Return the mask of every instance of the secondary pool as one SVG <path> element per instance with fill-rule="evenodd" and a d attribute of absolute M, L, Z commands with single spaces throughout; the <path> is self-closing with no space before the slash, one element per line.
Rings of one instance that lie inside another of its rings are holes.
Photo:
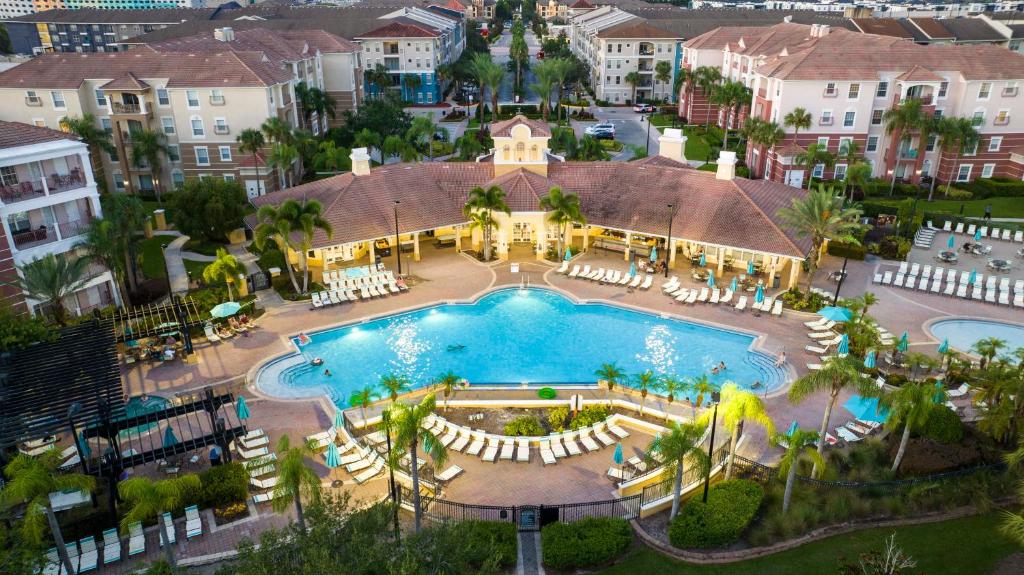
<path fill-rule="evenodd" d="M 406 375 L 416 387 L 449 370 L 475 384 L 593 384 L 597 379 L 594 373 L 603 362 L 616 362 L 629 376 L 647 370 L 684 378 L 706 374 L 715 382 L 735 381 L 746 388 L 760 381 L 759 391 L 776 389 L 786 381 L 785 371 L 775 367 L 772 357 L 750 350 L 754 336 L 603 304 L 577 304 L 557 292 L 543 289 L 505 289 L 490 293 L 474 303 L 442 305 L 311 334 L 309 343 L 298 348 L 302 356 L 297 366 L 295 356 L 274 362 L 260 371 L 257 381 L 263 392 L 280 397 L 308 397 L 325 393 L 340 405 L 347 405 L 351 391 L 378 382 L 382 374 L 395 373 Z M 728 370 L 712 376 L 711 370 L 723 360 Z M 314 367 L 308 362 L 317 357 L 324 359 L 324 366 Z"/>
<path fill-rule="evenodd" d="M 964 352 L 970 352 L 973 344 L 982 339 L 992 337 L 1005 341 L 1007 345 L 1004 351 L 1009 352 L 1024 346 L 1024 325 L 1008 323 L 995 320 L 967 319 L 947 319 L 934 322 L 928 328 L 934 338 L 941 341 L 948 338 L 950 346 Z"/>

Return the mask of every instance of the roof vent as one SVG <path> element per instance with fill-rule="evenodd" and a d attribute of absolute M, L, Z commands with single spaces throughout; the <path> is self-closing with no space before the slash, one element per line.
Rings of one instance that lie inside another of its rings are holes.
<path fill-rule="evenodd" d="M 214 39 L 224 42 L 232 42 L 235 38 L 233 28 L 229 27 L 222 27 L 214 30 Z"/>
<path fill-rule="evenodd" d="M 792 15 L 788 15 L 784 17 L 783 22 L 788 23 L 792 23 Z"/>

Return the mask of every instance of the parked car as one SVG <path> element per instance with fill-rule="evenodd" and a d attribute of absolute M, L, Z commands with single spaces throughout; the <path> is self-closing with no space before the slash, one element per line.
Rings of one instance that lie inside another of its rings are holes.
<path fill-rule="evenodd" d="M 604 129 L 600 129 L 594 130 L 587 135 L 589 135 L 597 139 L 608 139 L 612 140 L 615 138 L 615 134 L 613 130 Z"/>
<path fill-rule="evenodd" d="M 604 137 L 614 138 L 615 132 L 614 124 L 608 123 L 600 123 L 587 127 L 585 130 L 585 134 L 597 137 L 599 133 L 607 135 Z"/>
<path fill-rule="evenodd" d="M 651 113 L 655 112 L 656 108 L 653 104 L 645 103 L 641 103 L 633 106 L 633 111 L 639 113 Z"/>

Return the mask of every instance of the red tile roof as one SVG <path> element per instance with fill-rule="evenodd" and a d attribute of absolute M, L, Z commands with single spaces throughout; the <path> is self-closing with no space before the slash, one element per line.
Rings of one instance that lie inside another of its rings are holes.
<path fill-rule="evenodd" d="M 552 136 L 548 123 L 542 121 L 529 119 L 522 115 L 517 115 L 511 119 L 493 123 L 491 130 L 491 136 L 506 137 L 510 136 L 512 128 L 518 125 L 524 125 L 529 128 L 533 136 Z"/>
<path fill-rule="evenodd" d="M 266 167 L 266 162 L 262 153 L 257 152 L 255 155 L 251 153 L 244 154 L 244 155 L 237 163 L 240 168 Z"/>
<path fill-rule="evenodd" d="M 578 0 L 571 5 L 567 8 L 574 9 L 591 9 L 595 7 L 585 0 Z"/>
<path fill-rule="evenodd" d="M 438 32 L 423 26 L 404 22 L 394 21 L 390 23 L 365 33 L 359 35 L 354 39 L 391 38 L 428 37 L 435 37 L 439 36 Z"/>
<path fill-rule="evenodd" d="M 78 137 L 69 133 L 19 122 L 0 121 L 0 149 L 11 148 L 61 140 L 79 141 Z"/>
<path fill-rule="evenodd" d="M 911 69 L 896 77 L 896 80 L 902 81 L 921 82 L 939 82 L 944 81 L 942 77 L 923 67 L 915 65 Z"/>
<path fill-rule="evenodd" d="M 680 37 L 662 28 L 652 25 L 645 21 L 628 21 L 599 31 L 597 35 L 599 38 L 618 39 L 674 39 Z"/>
<path fill-rule="evenodd" d="M 933 18 L 909 18 L 909 21 L 931 39 L 954 39 L 955 37 L 940 21 Z"/>
<path fill-rule="evenodd" d="M 109 90 L 126 90 L 143 91 L 149 89 L 150 85 L 138 79 L 135 75 L 130 72 L 126 72 L 125 74 L 101 86 L 101 88 Z"/>
<path fill-rule="evenodd" d="M 915 37 L 902 26 L 898 20 L 890 18 L 853 18 L 851 20 L 858 29 L 865 33 L 889 36 L 908 39 L 912 39 Z"/>

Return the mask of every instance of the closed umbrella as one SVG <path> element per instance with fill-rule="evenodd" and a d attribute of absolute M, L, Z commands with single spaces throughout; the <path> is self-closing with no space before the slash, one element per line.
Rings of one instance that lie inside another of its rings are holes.
<path fill-rule="evenodd" d="M 976 241 L 980 241 L 982 239 L 982 235 L 980 229 L 979 229 L 975 232 L 974 236 L 974 240 Z"/>
<path fill-rule="evenodd" d="M 751 261 L 748 261 L 747 269 L 747 273 L 748 275 L 752 275 L 755 273 L 755 269 L 753 260 L 749 260 Z"/>
<path fill-rule="evenodd" d="M 88 443 L 84 436 L 84 432 L 80 432 L 78 438 L 78 442 L 80 451 L 83 458 L 87 458 L 91 457 L 91 448 Z"/>
<path fill-rule="evenodd" d="M 972 285 L 976 282 L 977 278 L 977 273 L 975 268 L 972 268 L 968 278 L 968 285 Z"/>
<path fill-rule="evenodd" d="M 657 250 L 656 246 L 652 248 L 650 254 L 650 262 L 654 263 L 653 262 L 657 261 Z"/>
<path fill-rule="evenodd" d="M 845 356 L 849 354 L 849 340 L 848 335 L 844 333 L 841 337 L 839 344 L 837 348 L 837 353 L 841 356 Z"/>
<path fill-rule="evenodd" d="M 344 416 L 342 410 L 337 410 L 334 417 L 333 425 L 337 431 L 345 427 Z"/>
<path fill-rule="evenodd" d="M 624 463 L 623 450 L 621 442 L 616 444 L 615 450 L 613 456 L 613 462 L 617 465 L 621 465 Z"/>
<path fill-rule="evenodd" d="M 949 345 L 948 338 L 945 338 L 938 348 L 938 353 L 943 354 L 947 353 L 949 350 Z"/>
<path fill-rule="evenodd" d="M 564 256 L 564 260 L 569 261 L 572 257 L 571 248 L 567 246 L 565 252 Z"/>
<path fill-rule="evenodd" d="M 163 447 L 167 448 L 175 445 L 179 442 L 173 431 L 172 427 L 168 425 L 165 430 L 165 433 L 163 439 Z"/>
<path fill-rule="evenodd" d="M 738 285 L 738 279 L 734 276 L 730 284 L 729 289 L 732 291 L 737 291 Z"/>
<path fill-rule="evenodd" d="M 634 278 L 637 274 L 637 269 L 635 261 L 633 263 L 632 261 L 629 271 L 629 275 Z"/>
<path fill-rule="evenodd" d="M 955 244 L 955 237 L 951 234 L 948 239 L 947 244 L 948 248 L 954 248 Z"/>
<path fill-rule="evenodd" d="M 706 257 L 705 253 L 702 252 L 700 255 L 699 261 L 698 263 L 699 267 L 705 267 L 706 265 Z"/>
<path fill-rule="evenodd" d="M 755 293 L 755 303 L 762 303 L 764 299 L 764 295 L 763 286 L 758 285 Z"/>
<path fill-rule="evenodd" d="M 340 459 L 337 447 L 335 443 L 331 441 L 328 445 L 325 455 L 325 462 L 326 466 L 332 469 L 338 467 L 340 464 Z"/>
<path fill-rule="evenodd" d="M 904 331 L 897 345 L 897 349 L 901 352 L 906 352 L 909 346 L 909 336 L 907 331 Z"/>
<path fill-rule="evenodd" d="M 710 288 L 714 288 L 715 286 L 715 279 L 713 274 L 709 274 L 707 282 L 708 287 Z"/>
<path fill-rule="evenodd" d="M 217 318 L 222 318 L 232 316 L 240 310 L 241 306 L 238 302 L 226 302 L 216 305 L 210 312 L 212 317 Z"/>
<path fill-rule="evenodd" d="M 787 430 L 786 435 L 788 436 L 792 436 L 799 428 L 798 423 L 795 419 L 791 424 Z"/>
<path fill-rule="evenodd" d="M 243 420 L 248 419 L 251 415 L 246 403 L 244 396 L 240 395 L 237 400 L 236 405 L 236 413 L 239 420 Z"/>
<path fill-rule="evenodd" d="M 864 367 L 868 369 L 874 369 L 876 366 L 876 355 L 877 355 L 875 350 L 870 350 L 865 357 L 864 363 Z"/>

